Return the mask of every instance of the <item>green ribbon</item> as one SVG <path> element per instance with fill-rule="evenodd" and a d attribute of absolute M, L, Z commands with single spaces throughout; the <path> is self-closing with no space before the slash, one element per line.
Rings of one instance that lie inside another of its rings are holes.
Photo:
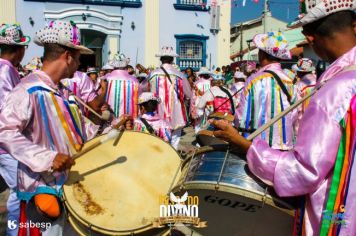
<path fill-rule="evenodd" d="M 272 90 L 271 88 L 272 93 L 271 106 L 271 119 L 273 119 L 274 115 L 275 96 L 275 80 L 273 79 L 271 80 L 271 84 Z M 269 145 L 271 148 L 273 141 L 273 126 L 274 128 L 273 124 L 270 128 L 269 137 Z"/>
<path fill-rule="evenodd" d="M 346 133 L 347 132 L 343 132 L 340 143 L 338 151 L 333 174 L 331 185 L 325 210 L 332 213 L 334 210 L 335 201 L 337 196 L 338 188 L 343 186 L 339 186 L 341 173 L 342 171 L 344 161 L 346 144 Z M 322 219 L 322 223 L 320 232 L 320 236 L 323 236 L 328 234 L 329 228 L 331 223 L 330 219 Z M 343 129 L 345 131 L 345 121 L 344 119 L 340 121 L 340 125 Z"/>

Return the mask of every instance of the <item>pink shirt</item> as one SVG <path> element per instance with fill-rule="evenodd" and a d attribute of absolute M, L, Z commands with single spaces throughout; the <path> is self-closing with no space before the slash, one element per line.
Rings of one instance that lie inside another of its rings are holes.
<path fill-rule="evenodd" d="M 272 185 L 279 196 L 291 196 L 306 195 L 306 209 L 305 214 L 306 234 L 310 236 L 319 234 L 322 213 L 326 199 L 327 198 L 336 157 L 341 139 L 342 129 L 339 124 L 340 121 L 348 116 L 347 112 L 352 98 L 356 93 L 356 70 L 347 71 L 343 71 L 345 68 L 356 64 L 356 46 L 333 63 L 323 74 L 316 86 L 321 82 L 327 82 L 312 98 L 301 120 L 295 148 L 291 151 L 283 152 L 269 148 L 268 144 L 259 138 L 255 139 L 247 154 L 247 158 L 249 167 L 252 172 L 266 183 Z M 350 186 L 345 211 L 346 226 L 342 227 L 339 235 L 343 235 L 347 236 L 356 235 L 356 225 L 355 221 L 356 217 L 356 189 Z M 354 161 L 350 177 L 353 184 L 356 180 L 356 162 Z"/>
<path fill-rule="evenodd" d="M 184 103 L 185 98 L 191 98 L 191 88 L 188 81 L 181 72 L 176 69 L 170 64 L 164 64 L 162 65 L 170 76 L 171 82 L 169 80 L 166 76 L 162 69 L 156 69 L 149 75 L 148 79 L 143 82 L 143 86 L 145 91 L 149 91 L 156 94 L 161 100 L 158 110 L 159 116 L 168 123 L 173 130 L 184 127 L 187 121 L 187 116 L 186 109 Z"/>
<path fill-rule="evenodd" d="M 125 70 L 115 70 L 106 76 L 108 83 L 108 88 L 106 97 L 106 101 L 114 113 L 115 117 L 119 117 L 124 114 L 128 114 L 135 118 L 137 117 L 138 113 L 138 96 L 140 95 L 141 91 L 138 80 L 133 76 L 132 76 Z"/>
<path fill-rule="evenodd" d="M 20 83 L 20 76 L 16 68 L 8 61 L 1 58 L 0 59 L 0 111 L 2 110 L 3 106 L 8 95 L 16 85 Z"/>
<path fill-rule="evenodd" d="M 73 78 L 69 78 L 61 80 L 61 83 L 68 88 L 78 97 L 87 103 L 93 101 L 94 99 L 97 95 L 94 85 L 90 79 L 87 75 L 88 74 L 78 71 L 74 74 Z M 63 92 L 67 98 L 68 96 L 68 91 Z"/>
<path fill-rule="evenodd" d="M 9 95 L 7 100 L 0 115 L 0 146 L 6 150 L 12 156 L 19 161 L 18 180 L 18 198 L 27 200 L 37 193 L 43 192 L 55 194 L 57 195 L 67 177 L 67 172 L 56 172 L 52 175 L 47 172 L 51 167 L 56 154 L 59 153 L 70 155 L 74 154 L 85 141 L 92 138 L 95 133 L 89 134 L 89 130 L 93 130 L 93 126 L 98 130 L 98 126 L 84 123 L 84 118 L 81 114 L 80 109 L 71 101 L 66 100 L 62 93 L 45 72 L 41 71 L 36 71 L 22 80 Z"/>
<path fill-rule="evenodd" d="M 145 119 L 150 126 L 151 124 L 151 126 L 155 132 L 155 136 L 156 135 L 162 139 L 167 142 L 171 142 L 171 132 L 172 132 L 167 123 L 160 119 L 160 118 L 155 112 L 153 115 L 147 114 L 143 114 L 141 117 Z M 139 131 L 149 133 L 148 129 L 147 128 L 143 122 L 138 118 L 137 117 L 134 121 L 134 129 L 135 131 Z"/>

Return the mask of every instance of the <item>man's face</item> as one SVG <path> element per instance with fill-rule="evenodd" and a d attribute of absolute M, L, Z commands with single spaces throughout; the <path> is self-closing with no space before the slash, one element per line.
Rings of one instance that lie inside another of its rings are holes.
<path fill-rule="evenodd" d="M 97 75 L 96 73 L 91 73 L 90 72 L 89 77 L 91 80 L 92 81 L 96 81 L 98 76 Z"/>
<path fill-rule="evenodd" d="M 308 26 L 304 26 L 302 32 L 304 35 L 309 45 L 313 50 L 321 59 L 325 61 L 329 61 L 329 59 L 324 49 L 325 49 L 325 40 L 321 37 L 313 33 L 311 29 L 308 28 Z"/>
<path fill-rule="evenodd" d="M 16 52 L 16 61 L 14 62 L 17 64 L 13 66 L 18 67 L 23 59 L 24 55 L 25 55 L 25 51 L 27 47 L 28 46 L 18 46 L 18 48 Z"/>
<path fill-rule="evenodd" d="M 74 50 L 76 51 L 68 52 L 69 54 L 67 61 L 68 67 L 68 78 L 72 78 L 77 70 L 80 64 L 80 52 L 78 50 Z"/>

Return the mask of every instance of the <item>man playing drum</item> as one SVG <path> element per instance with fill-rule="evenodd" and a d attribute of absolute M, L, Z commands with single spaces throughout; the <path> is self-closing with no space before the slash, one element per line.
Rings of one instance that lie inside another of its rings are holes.
<path fill-rule="evenodd" d="M 236 126 L 250 132 L 265 124 L 276 114 L 288 108 L 296 95 L 292 81 L 283 71 L 280 62 L 282 60 L 287 60 L 291 59 L 291 54 L 288 48 L 288 43 L 284 36 L 281 32 L 269 32 L 266 34 L 259 34 L 254 37 L 253 41 L 258 49 L 259 62 L 262 67 L 258 72 L 250 76 L 246 81 L 244 90 L 241 94 L 239 106 L 236 113 Z M 262 139 L 268 141 L 269 145 L 275 149 L 288 150 L 293 147 L 293 127 L 292 129 L 293 114 L 289 114 L 261 135 Z M 247 132 L 243 135 L 247 136 Z"/>
<path fill-rule="evenodd" d="M 90 124 L 84 125 L 84 118 L 75 106 L 69 107 L 69 102 L 58 87 L 58 83 L 63 79 L 72 77 L 79 64 L 80 53 L 93 53 L 90 49 L 80 45 L 80 39 L 79 30 L 73 22 L 57 21 L 52 21 L 45 28 L 36 32 L 36 43 L 44 47 L 43 67 L 41 71 L 35 71 L 22 80 L 8 96 L 0 115 L 0 146 L 8 152 L 19 161 L 18 170 L 18 184 L 17 195 L 21 201 L 21 215 L 20 219 L 24 219 L 26 205 L 35 204 L 35 209 L 39 209 L 42 215 L 53 220 L 50 228 L 45 231 L 42 235 L 61 235 L 64 222 L 64 215 L 61 209 L 58 199 L 62 192 L 62 187 L 68 175 L 67 171 L 74 163 L 70 156 L 79 151 L 84 142 L 92 137 L 88 135 L 87 131 Z M 91 124 L 92 129 L 99 128 Z M 21 235 L 26 235 L 26 232 L 21 232 Z M 26 230 L 24 227 L 19 230 Z"/>
<path fill-rule="evenodd" d="M 355 199 L 356 189 L 349 184 L 356 179 L 355 161 L 356 99 L 356 36 L 353 27 L 355 20 L 355 1 L 343 0 L 338 1 L 326 0 L 307 0 L 302 2 L 302 11 L 301 18 L 290 27 L 303 26 L 303 32 L 314 51 L 324 60 L 332 63 L 319 79 L 315 88 L 322 86 L 312 98 L 301 120 L 296 143 L 294 149 L 284 152 L 270 148 L 267 142 L 260 138 L 256 138 L 252 143 L 243 138 L 233 127 L 220 121 L 213 121 L 214 125 L 221 130 L 213 132 L 215 136 L 225 139 L 247 153 L 248 166 L 253 173 L 266 183 L 273 186 L 277 194 L 281 196 L 291 196 L 306 195 L 306 202 L 302 229 L 308 235 L 356 235 L 356 203 Z"/>

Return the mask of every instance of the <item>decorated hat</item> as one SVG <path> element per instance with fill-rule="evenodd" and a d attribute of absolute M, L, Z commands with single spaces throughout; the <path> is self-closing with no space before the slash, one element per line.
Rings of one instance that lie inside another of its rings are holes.
<path fill-rule="evenodd" d="M 242 78 L 246 79 L 246 75 L 242 72 L 239 71 L 235 72 L 234 77 L 235 78 Z"/>
<path fill-rule="evenodd" d="M 34 41 L 37 45 L 42 46 L 45 44 L 59 44 L 74 49 L 79 50 L 81 54 L 92 54 L 93 51 L 86 47 L 80 44 L 80 31 L 73 21 L 68 22 L 66 21 L 55 20 L 57 21 L 50 21 L 48 25 L 44 28 L 36 32 L 36 36 Z"/>
<path fill-rule="evenodd" d="M 300 0 L 300 14 L 297 20 L 293 22 L 289 23 L 287 27 L 292 28 L 296 28 L 316 21 L 329 15 L 340 11 L 349 10 L 356 10 L 356 4 L 355 0 Z"/>
<path fill-rule="evenodd" d="M 280 59 L 287 60 L 291 59 L 291 53 L 289 49 L 288 48 L 288 43 L 284 35 L 280 32 L 269 32 L 265 34 L 257 34 L 253 39 L 253 41 L 257 48 L 258 48 L 263 51 L 272 56 Z"/>
<path fill-rule="evenodd" d="M 209 69 L 205 67 L 201 67 L 199 71 L 196 73 L 198 76 L 203 75 L 214 75 L 214 73 L 210 71 L 209 70 Z"/>
<path fill-rule="evenodd" d="M 179 57 L 179 55 L 175 53 L 173 47 L 163 46 L 165 47 L 162 47 L 160 52 L 157 55 L 156 53 L 156 57 Z"/>
<path fill-rule="evenodd" d="M 296 67 L 296 71 L 301 72 L 311 72 L 315 70 L 315 67 L 313 65 L 313 61 L 311 59 L 307 58 L 303 58 L 299 59 L 296 65 L 297 65 Z"/>
<path fill-rule="evenodd" d="M 226 79 L 221 75 L 223 74 L 219 73 L 217 74 L 215 74 L 212 76 L 213 80 L 218 81 L 222 81 Z"/>
<path fill-rule="evenodd" d="M 102 68 L 102 70 L 112 70 L 115 68 L 111 65 L 111 61 L 108 61 Z"/>
<path fill-rule="evenodd" d="M 139 105 L 152 100 L 153 101 L 158 101 L 156 102 L 160 103 L 160 98 L 155 95 L 154 93 L 148 92 L 144 92 L 139 96 L 138 101 L 138 103 Z"/>
<path fill-rule="evenodd" d="M 28 36 L 24 36 L 22 31 L 20 25 L 16 24 L 2 24 L 0 27 L 0 44 L 13 45 L 21 45 L 25 46 L 28 45 L 31 40 L 32 39 Z"/>
<path fill-rule="evenodd" d="M 42 63 L 40 58 L 38 57 L 33 57 L 30 62 L 26 65 L 25 66 L 24 68 L 27 70 L 31 71 L 40 69 L 42 67 Z"/>
<path fill-rule="evenodd" d="M 112 67 L 116 68 L 120 68 L 125 67 L 129 64 L 130 60 L 128 57 L 127 59 L 125 55 L 121 53 L 118 53 L 114 55 L 113 59 L 109 62 Z"/>
<path fill-rule="evenodd" d="M 92 73 L 97 73 L 98 72 L 96 68 L 94 67 L 89 67 L 87 70 L 86 74 L 88 74 L 88 75 Z"/>

